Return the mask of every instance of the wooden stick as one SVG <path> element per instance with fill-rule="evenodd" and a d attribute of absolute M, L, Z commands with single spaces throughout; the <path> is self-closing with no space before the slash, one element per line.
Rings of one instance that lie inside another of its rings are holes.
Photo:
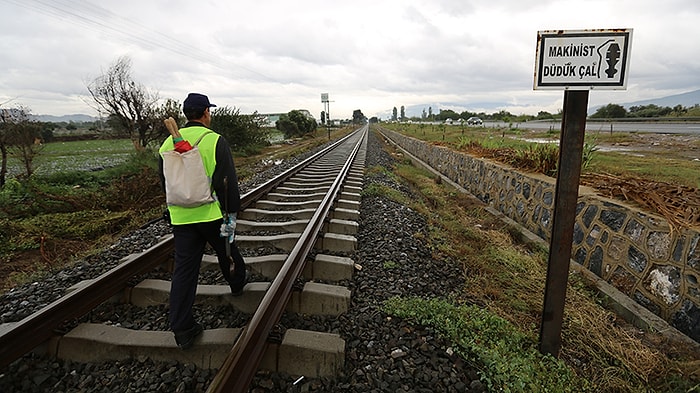
<path fill-rule="evenodd" d="M 174 138 L 182 138 L 181 134 L 179 132 L 179 128 L 177 125 L 176 121 L 171 117 L 168 118 L 164 120 L 165 125 L 169 132 L 173 137 Z"/>

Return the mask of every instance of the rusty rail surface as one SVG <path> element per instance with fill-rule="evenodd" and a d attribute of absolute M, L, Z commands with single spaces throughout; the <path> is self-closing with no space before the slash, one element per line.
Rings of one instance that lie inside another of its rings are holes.
<path fill-rule="evenodd" d="M 63 296 L 35 313 L 8 327 L 4 326 L 0 334 L 0 368 L 6 366 L 54 336 L 56 330 L 66 321 L 81 317 L 125 288 L 129 280 L 135 276 L 147 273 L 172 259 L 173 249 L 172 235 L 168 235 L 152 247 L 139 254 L 134 254 L 124 258 L 119 265 L 106 272 L 77 289 Z M 353 136 L 355 131 L 337 141 L 274 178 L 241 196 L 241 209 L 249 206 L 280 184 L 296 174 L 311 163 L 325 155 Z"/>
<path fill-rule="evenodd" d="M 361 136 L 343 166 L 321 203 L 303 232 L 299 240 L 288 256 L 248 324 L 243 330 L 207 391 L 212 393 L 231 392 L 244 392 L 248 390 L 250 384 L 256 373 L 267 347 L 267 339 L 274 326 L 278 323 L 286 307 L 294 282 L 304 269 L 306 259 L 313 246 L 337 197 L 360 147 L 367 134 L 367 127 L 363 127 Z"/>

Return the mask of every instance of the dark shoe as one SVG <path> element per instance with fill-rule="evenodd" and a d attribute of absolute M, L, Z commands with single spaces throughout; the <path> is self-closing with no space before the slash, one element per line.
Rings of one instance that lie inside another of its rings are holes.
<path fill-rule="evenodd" d="M 250 272 L 246 271 L 244 280 L 242 284 L 236 286 L 230 285 L 232 295 L 235 296 L 239 296 L 243 294 L 244 288 L 247 283 L 248 283 L 250 276 Z"/>
<path fill-rule="evenodd" d="M 192 347 L 196 338 L 204 331 L 201 325 L 196 322 L 190 329 L 183 331 L 179 332 L 175 332 L 175 340 L 177 344 L 180 349 L 184 350 L 188 349 Z"/>

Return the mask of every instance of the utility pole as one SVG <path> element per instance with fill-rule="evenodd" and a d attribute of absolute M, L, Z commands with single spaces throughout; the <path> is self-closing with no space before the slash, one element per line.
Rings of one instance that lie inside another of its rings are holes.
<path fill-rule="evenodd" d="M 321 96 L 321 100 L 324 105 L 324 110 L 326 113 L 326 122 L 329 141 L 331 138 L 330 131 L 331 127 L 330 106 L 329 96 L 328 93 L 322 93 Z"/>

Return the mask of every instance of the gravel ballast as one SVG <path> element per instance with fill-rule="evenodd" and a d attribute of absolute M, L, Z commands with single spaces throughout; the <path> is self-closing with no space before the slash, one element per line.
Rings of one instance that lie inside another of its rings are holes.
<path fill-rule="evenodd" d="M 357 249 L 351 257 L 359 267 L 351 281 L 339 283 L 352 290 L 351 310 L 337 318 L 285 315 L 281 322 L 282 326 L 337 333 L 346 341 L 345 368 L 337 378 L 312 379 L 296 375 L 259 372 L 250 389 L 254 392 L 486 392 L 475 369 L 454 354 L 448 343 L 444 342 L 432 328 L 413 325 L 399 318 L 392 318 L 382 311 L 384 301 L 394 296 L 447 297 L 460 291 L 465 284 L 460 267 L 450 262 L 432 259 L 429 246 L 423 239 L 428 239 L 426 219 L 413 210 L 383 197 L 374 196 L 362 198 Z M 161 363 L 145 359 L 97 364 L 83 364 L 30 354 L 0 370 L 0 392 L 204 392 L 217 371 L 175 362 Z M 26 285 L 4 294 L 0 299 L 0 317 L 3 322 L 17 321 L 59 297 L 68 287 L 84 279 L 91 278 L 116 265 L 122 257 L 149 247 L 170 229 L 160 220 L 122 239 L 108 250 L 56 274 L 44 281 Z M 118 321 L 122 325 L 136 328 L 167 329 L 167 310 L 161 307 L 150 307 L 130 316 L 139 321 Z M 229 312 L 216 308 L 200 307 L 195 311 L 203 325 L 208 329 L 241 324 L 248 316 L 233 312 L 235 322 L 225 321 L 220 314 Z M 389 168 L 394 164 L 391 156 L 382 150 L 379 141 L 371 134 L 369 138 L 366 167 L 383 166 Z M 373 171 L 364 177 L 365 187 L 373 183 L 380 183 L 406 193 L 408 189 L 380 171 Z M 113 317 L 119 312 L 105 311 L 103 318 Z M 283 171 L 285 166 L 277 166 L 276 171 Z M 268 172 L 260 177 L 274 175 Z"/>

